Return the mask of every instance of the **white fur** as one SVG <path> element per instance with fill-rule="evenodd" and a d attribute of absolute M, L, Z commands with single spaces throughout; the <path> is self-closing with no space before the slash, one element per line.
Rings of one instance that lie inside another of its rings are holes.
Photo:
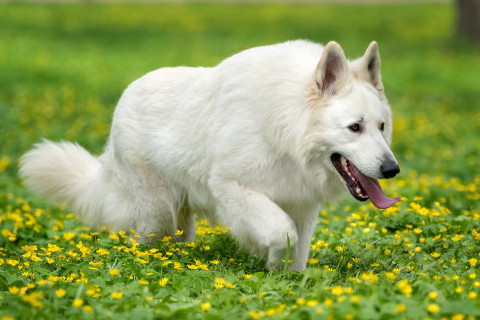
<path fill-rule="evenodd" d="M 333 200 L 344 188 L 330 160 L 332 152 L 338 152 L 350 158 L 363 173 L 378 178 L 380 162 L 385 153 L 390 155 L 391 113 L 381 86 L 378 50 L 375 43 L 371 44 L 364 57 L 352 62 L 347 61 L 339 45 L 331 41 L 326 48 L 307 41 L 293 41 L 274 45 L 254 48 L 238 53 L 212 68 L 176 67 L 156 70 L 133 82 L 124 92 L 115 111 L 109 140 L 104 153 L 96 159 L 78 145 L 65 142 L 55 143 L 44 140 L 22 158 L 20 171 L 27 184 L 37 192 L 59 202 L 66 202 L 92 226 L 106 225 L 116 229 L 134 229 L 144 236 L 154 233 L 158 236 L 171 235 L 179 228 L 185 231 L 182 240 L 192 240 L 195 233 L 192 211 L 206 213 L 210 219 L 227 225 L 238 242 L 252 253 L 266 259 L 268 267 L 275 267 L 285 256 L 288 238 L 292 251 L 292 270 L 304 270 L 320 203 Z M 361 118 L 365 126 L 365 133 L 360 136 L 349 131 L 347 127 Z M 385 132 L 377 129 L 380 122 L 385 122 Z"/>

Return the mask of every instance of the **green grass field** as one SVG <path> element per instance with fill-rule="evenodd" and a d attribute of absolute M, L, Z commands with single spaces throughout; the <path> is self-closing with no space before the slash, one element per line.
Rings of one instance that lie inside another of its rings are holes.
<path fill-rule="evenodd" d="M 480 144 L 480 50 L 467 42 L 453 38 L 454 8 L 451 4 L 399 5 L 228 4 L 11 4 L 0 5 L 0 319 L 333 319 L 475 319 L 480 317 L 480 177 L 479 166 Z M 320 213 L 311 247 L 311 257 L 306 272 L 266 271 L 262 263 L 242 253 L 224 228 L 198 220 L 198 239 L 192 243 L 172 243 L 168 237 L 152 248 L 136 245 L 134 230 L 117 233 L 86 228 L 68 208 L 56 206 L 28 192 L 17 176 L 18 157 L 42 138 L 77 141 L 95 154 L 100 152 L 107 138 L 114 105 L 127 84 L 148 71 L 164 66 L 181 65 L 212 65 L 243 48 L 303 37 L 323 44 L 332 39 L 341 43 L 350 58 L 360 56 L 371 40 L 378 40 L 382 56 L 384 84 L 394 113 L 394 149 L 402 168 L 401 176 L 384 184 L 388 194 L 405 197 L 400 204 L 382 211 L 348 198 L 336 205 L 326 205 Z"/>

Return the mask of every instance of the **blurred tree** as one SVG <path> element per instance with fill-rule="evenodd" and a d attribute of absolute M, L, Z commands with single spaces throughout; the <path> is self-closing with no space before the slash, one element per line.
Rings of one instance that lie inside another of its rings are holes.
<path fill-rule="evenodd" d="M 457 0 L 458 15 L 457 28 L 458 34 L 468 37 L 480 43 L 480 0 Z"/>

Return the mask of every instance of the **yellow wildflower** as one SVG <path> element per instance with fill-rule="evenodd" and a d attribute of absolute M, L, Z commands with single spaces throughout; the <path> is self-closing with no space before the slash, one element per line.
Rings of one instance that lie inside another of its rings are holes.
<path fill-rule="evenodd" d="M 120 272 L 118 269 L 114 268 L 113 268 L 109 270 L 109 274 L 113 277 L 117 276 L 121 273 Z"/>
<path fill-rule="evenodd" d="M 249 316 L 253 318 L 254 319 L 258 319 L 262 317 L 263 317 L 264 313 L 261 311 L 249 311 Z"/>
<path fill-rule="evenodd" d="M 84 312 L 88 313 L 92 311 L 93 311 L 93 307 L 89 305 L 85 306 L 84 305 L 83 310 Z"/>
<path fill-rule="evenodd" d="M 72 304 L 73 306 L 78 308 L 82 306 L 84 302 L 84 300 L 80 298 L 77 298 L 73 300 Z"/>
<path fill-rule="evenodd" d="M 395 310 L 397 313 L 401 313 L 405 312 L 407 307 L 406 306 L 405 304 L 399 304 L 395 306 Z"/>
<path fill-rule="evenodd" d="M 468 260 L 469 263 L 471 267 L 475 267 L 477 265 L 478 261 L 478 259 L 474 258 L 472 258 Z"/>
<path fill-rule="evenodd" d="M 408 280 L 406 279 L 402 280 L 397 283 L 397 288 L 403 293 L 404 293 L 407 298 L 411 297 L 412 289 L 411 285 L 410 285 Z"/>
<path fill-rule="evenodd" d="M 440 308 L 438 304 L 429 304 L 427 307 L 427 311 L 430 313 L 434 314 L 439 312 L 440 310 Z"/>
<path fill-rule="evenodd" d="M 203 311 L 209 311 L 211 308 L 211 304 L 208 302 L 204 303 L 201 303 L 200 305 L 200 309 Z"/>
<path fill-rule="evenodd" d="M 102 248 L 100 248 L 96 250 L 96 253 L 99 255 L 108 255 L 111 253 L 107 250 Z"/>
<path fill-rule="evenodd" d="M 67 291 L 61 288 L 55 291 L 55 295 L 60 298 L 64 297 L 67 292 Z"/>
<path fill-rule="evenodd" d="M 165 277 L 161 279 L 161 281 L 160 279 L 158 283 L 160 287 L 165 287 L 169 280 L 169 279 Z"/>

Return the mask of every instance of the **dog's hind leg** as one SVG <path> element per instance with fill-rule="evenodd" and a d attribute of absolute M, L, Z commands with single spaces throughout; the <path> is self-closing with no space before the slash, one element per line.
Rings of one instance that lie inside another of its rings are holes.
<path fill-rule="evenodd" d="M 178 216 L 184 201 L 185 193 L 182 188 L 168 181 L 162 173 L 151 164 L 143 163 L 133 163 L 108 149 L 102 157 L 103 180 L 107 187 L 103 192 L 105 196 L 103 212 L 103 224 L 115 230 L 135 230 L 142 238 L 134 240 L 143 243 L 166 236 L 172 236 L 179 227 Z"/>
<path fill-rule="evenodd" d="M 196 233 L 195 216 L 188 203 L 188 199 L 185 199 L 184 203 L 179 211 L 178 216 L 178 229 L 183 232 L 178 241 L 187 242 L 194 241 Z"/>

